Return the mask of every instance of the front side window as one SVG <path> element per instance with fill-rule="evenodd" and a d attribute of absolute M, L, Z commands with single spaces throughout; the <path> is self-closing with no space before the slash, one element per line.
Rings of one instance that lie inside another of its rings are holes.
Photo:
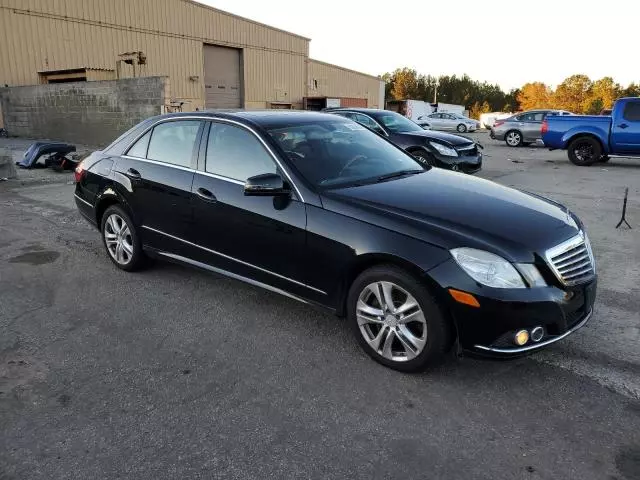
<path fill-rule="evenodd" d="M 625 106 L 623 113 L 623 119 L 630 121 L 640 121 L 640 102 L 636 102 L 630 101 Z"/>
<path fill-rule="evenodd" d="M 423 173 L 424 169 L 416 160 L 405 152 L 359 124 L 336 118 L 336 121 L 317 121 L 310 123 L 270 129 L 269 133 L 278 143 L 284 151 L 290 163 L 305 179 L 318 188 L 335 188 L 348 185 L 356 185 L 386 181 L 389 175 Z"/>
<path fill-rule="evenodd" d="M 276 164 L 271 156 L 255 135 L 244 128 L 224 123 L 212 122 L 209 133 L 207 145 L 205 169 L 207 172 L 245 182 L 248 178 L 258 175 L 277 172 Z M 299 140 L 301 136 L 296 137 L 292 134 L 288 140 L 295 142 Z"/>
<path fill-rule="evenodd" d="M 190 168 L 198 131 L 202 122 L 191 120 L 180 121 L 169 121 L 155 126 L 152 132 L 147 155 L 148 159 Z"/>

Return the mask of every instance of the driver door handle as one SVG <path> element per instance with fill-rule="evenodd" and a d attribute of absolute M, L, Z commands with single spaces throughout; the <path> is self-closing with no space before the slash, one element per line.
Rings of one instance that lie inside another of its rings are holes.
<path fill-rule="evenodd" d="M 139 179 L 141 178 L 141 174 L 135 169 L 133 168 L 129 168 L 126 173 L 127 176 L 134 179 Z"/>
<path fill-rule="evenodd" d="M 620 127 L 618 128 L 624 129 L 628 128 L 628 124 L 624 123 L 621 124 L 617 126 Z"/>
<path fill-rule="evenodd" d="M 204 188 L 201 187 L 196 190 L 196 195 L 202 199 L 203 200 L 209 202 L 215 202 L 218 200 L 217 199 L 214 194 L 210 191 Z"/>

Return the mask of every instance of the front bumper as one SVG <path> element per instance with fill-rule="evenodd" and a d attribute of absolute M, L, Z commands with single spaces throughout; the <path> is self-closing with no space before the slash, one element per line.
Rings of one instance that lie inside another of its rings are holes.
<path fill-rule="evenodd" d="M 483 154 L 477 151 L 473 154 L 469 155 L 461 155 L 457 157 L 453 157 L 440 155 L 436 155 L 437 165 L 438 167 L 470 174 L 477 172 L 482 169 Z"/>
<path fill-rule="evenodd" d="M 515 356 L 539 349 L 561 340 L 586 324 L 591 317 L 597 289 L 597 279 L 593 278 L 590 282 L 570 287 L 549 286 L 545 287 L 514 289 L 499 289 L 482 286 L 466 275 L 452 259 L 429 271 L 429 275 L 442 289 L 442 299 L 451 313 L 456 325 L 459 341 L 463 349 L 490 356 Z M 526 345 L 518 346 L 512 340 L 518 330 L 525 329 L 529 331 L 538 326 L 544 328 L 544 335 L 537 343 L 530 340 Z M 470 293 L 478 300 L 480 307 L 476 308 L 456 302 L 448 293 L 449 287 Z"/>

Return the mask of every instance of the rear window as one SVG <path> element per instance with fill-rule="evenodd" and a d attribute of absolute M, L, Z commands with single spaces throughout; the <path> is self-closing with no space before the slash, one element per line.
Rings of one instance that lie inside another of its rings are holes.
<path fill-rule="evenodd" d="M 628 102 L 625 106 L 623 114 L 623 119 L 631 121 L 640 121 L 640 102 Z"/>

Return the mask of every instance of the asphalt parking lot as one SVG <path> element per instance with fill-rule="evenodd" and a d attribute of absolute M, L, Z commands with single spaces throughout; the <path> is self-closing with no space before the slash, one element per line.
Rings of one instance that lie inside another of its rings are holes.
<path fill-rule="evenodd" d="M 105 254 L 99 236 L 74 210 L 70 173 L 20 172 L 21 179 L 0 183 L 0 479 L 314 478 L 543 479 L 640 479 L 640 160 L 617 159 L 584 169 L 570 165 L 564 152 L 550 152 L 540 147 L 511 149 L 482 132 L 470 135 L 485 145 L 485 162 L 480 177 L 550 197 L 568 206 L 581 217 L 589 232 L 599 267 L 599 287 L 594 316 L 588 326 L 547 350 L 512 362 L 450 358 L 444 365 L 423 374 L 405 376 L 374 363 L 359 349 L 344 321 L 294 301 L 228 279 L 163 262 L 135 275 L 116 270 Z M 629 188 L 627 218 L 633 229 L 618 229 L 625 186 Z"/>

